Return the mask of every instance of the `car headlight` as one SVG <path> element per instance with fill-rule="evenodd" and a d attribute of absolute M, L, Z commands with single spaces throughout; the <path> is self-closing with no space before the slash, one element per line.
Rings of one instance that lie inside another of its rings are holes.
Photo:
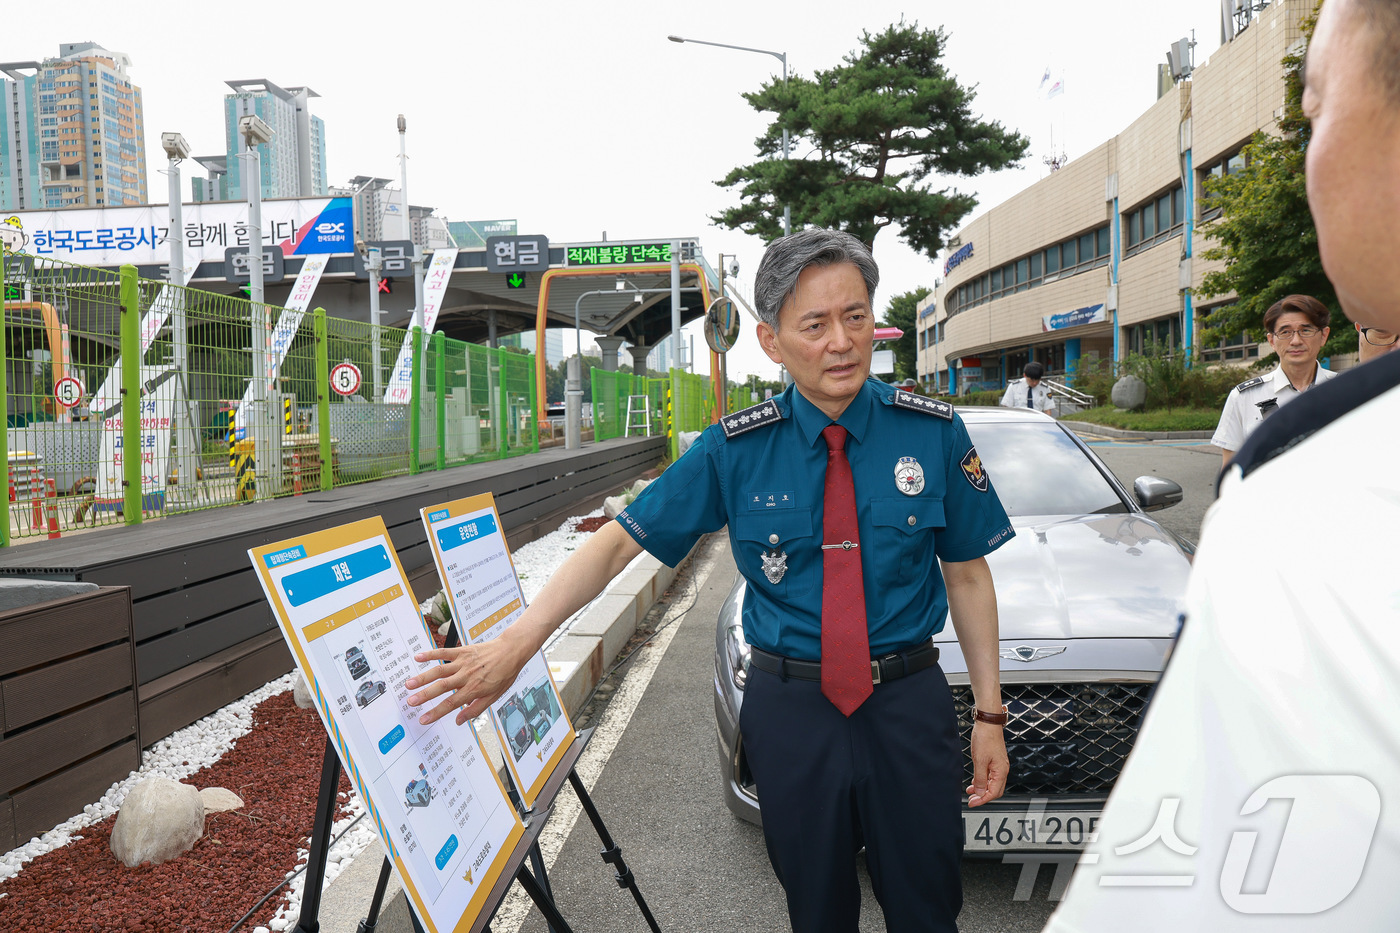
<path fill-rule="evenodd" d="M 748 670 L 751 656 L 751 651 L 744 638 L 741 623 L 735 622 L 726 627 L 724 642 L 725 653 L 729 675 L 735 688 L 742 691 L 746 686 Z"/>

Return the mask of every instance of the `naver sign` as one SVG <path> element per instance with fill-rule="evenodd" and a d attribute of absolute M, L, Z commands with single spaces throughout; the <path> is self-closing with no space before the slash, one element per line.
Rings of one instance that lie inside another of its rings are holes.
<path fill-rule="evenodd" d="M 945 276 L 954 268 L 966 260 L 972 257 L 973 253 L 973 243 L 969 242 L 950 255 L 945 262 L 944 271 Z"/>

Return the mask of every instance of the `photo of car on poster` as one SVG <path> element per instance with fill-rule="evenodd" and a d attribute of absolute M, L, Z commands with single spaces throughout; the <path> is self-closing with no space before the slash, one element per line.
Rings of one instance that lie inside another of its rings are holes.
<path fill-rule="evenodd" d="M 557 701 L 552 686 L 547 677 L 541 679 L 528 689 L 508 697 L 500 706 L 500 714 L 514 758 L 518 763 L 532 746 L 543 741 L 553 724 L 561 714 L 561 708 Z"/>
<path fill-rule="evenodd" d="M 420 512 L 438 571 L 451 608 L 453 625 L 461 644 L 478 644 L 497 637 L 526 612 L 525 600 L 492 496 L 488 493 L 423 508 Z M 501 746 L 511 750 L 504 758 L 512 781 L 529 807 L 577 737 L 542 650 L 525 664 L 514 681 L 488 709 Z"/>

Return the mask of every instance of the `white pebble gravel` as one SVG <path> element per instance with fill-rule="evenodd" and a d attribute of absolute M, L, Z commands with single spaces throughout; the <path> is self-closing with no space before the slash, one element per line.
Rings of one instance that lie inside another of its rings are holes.
<path fill-rule="evenodd" d="M 84 807 L 83 812 L 0 857 L 0 883 L 18 874 L 26 862 L 81 838 L 79 831 L 117 813 L 130 788 L 148 776 L 161 776 L 178 781 L 218 761 L 252 726 L 251 709 L 267 698 L 291 689 L 294 673 L 286 674 L 152 746 L 142 756 L 141 768 L 115 784 L 98 801 Z M 603 515 L 600 509 L 566 520 L 558 530 L 525 545 L 511 555 L 528 605 L 537 595 L 553 573 L 588 536 L 575 530 L 581 519 Z M 327 885 L 352 864 L 354 858 L 378 836 L 371 822 L 362 820 L 332 846 L 324 876 Z M 276 914 L 267 927 L 254 927 L 252 933 L 282 933 L 297 926 L 306 875 L 302 872 L 288 886 Z M 344 802 L 347 815 L 336 823 L 332 836 L 340 833 L 365 811 L 357 793 Z M 555 633 L 545 647 L 552 645 L 584 610 L 580 611 Z M 308 851 L 298 851 L 298 867 L 304 864 Z"/>
<path fill-rule="evenodd" d="M 152 776 L 160 776 L 179 781 L 219 760 L 244 735 L 252 729 L 252 709 L 263 700 L 291 689 L 293 674 L 287 674 L 269 683 L 199 721 L 162 740 L 143 753 L 139 770 L 111 786 L 99 801 L 85 806 L 82 812 L 27 843 L 0 856 L 0 883 L 17 874 L 28 861 L 80 838 L 79 831 L 117 813 L 129 790 L 142 779 Z"/>

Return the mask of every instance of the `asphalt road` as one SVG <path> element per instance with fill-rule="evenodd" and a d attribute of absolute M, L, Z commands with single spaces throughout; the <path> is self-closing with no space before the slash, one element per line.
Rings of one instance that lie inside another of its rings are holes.
<path fill-rule="evenodd" d="M 1220 450 L 1203 441 L 1135 442 L 1130 441 L 1090 441 L 1090 446 L 1130 491 L 1135 478 L 1142 475 L 1152 475 L 1172 480 L 1183 486 L 1184 496 L 1181 503 L 1171 508 L 1152 513 L 1152 517 L 1165 527 L 1194 544 L 1199 542 L 1201 525 L 1206 511 L 1215 499 L 1215 482 L 1221 466 Z"/>
<path fill-rule="evenodd" d="M 663 931 L 788 930 L 783 894 L 768 864 L 760 829 L 733 817 L 722 802 L 712 702 L 714 619 L 735 575 L 726 536 L 715 535 L 648 618 L 651 626 L 667 611 L 678 617 L 669 641 L 637 705 L 602 765 L 591 794 Z M 1055 868 L 1048 864 L 1037 869 L 997 860 L 964 861 L 965 904 L 959 923 L 963 933 L 1015 933 L 1040 931 L 1053 910 L 1066 878 L 1055 884 Z M 648 929 L 629 893 L 614 882 L 612 869 L 599 859 L 600 840 L 582 816 L 563 839 L 549 874 L 561 912 L 574 930 L 644 931 Z M 1093 444 L 1096 451 L 1129 489 L 1135 476 L 1150 474 L 1178 481 L 1186 492 L 1182 503 L 1153 516 L 1193 544 L 1199 539 L 1200 522 L 1213 499 L 1219 452 L 1200 442 L 1145 443 L 1117 441 Z M 609 712 L 607 697 L 653 647 L 647 647 L 605 684 L 589 715 L 596 723 Z M 862 932 L 884 930 L 879 908 L 863 870 Z M 541 915 L 532 909 L 522 923 L 500 916 L 492 928 L 500 933 L 547 930 Z"/>

